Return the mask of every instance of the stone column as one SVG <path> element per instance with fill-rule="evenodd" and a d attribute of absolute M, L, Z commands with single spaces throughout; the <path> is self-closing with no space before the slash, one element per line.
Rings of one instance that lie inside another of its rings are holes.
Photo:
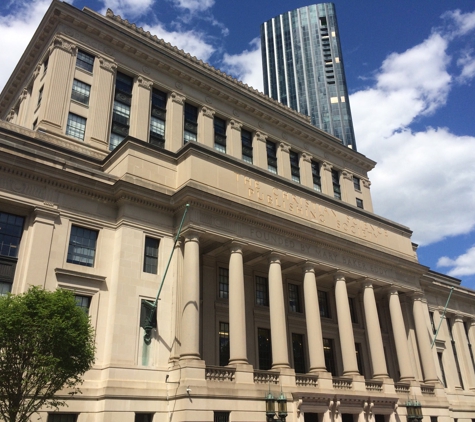
<path fill-rule="evenodd" d="M 184 144 L 184 112 L 185 96 L 177 92 L 172 91 L 169 95 L 167 105 L 167 117 L 165 133 L 165 149 L 175 152 L 179 150 Z"/>
<path fill-rule="evenodd" d="M 468 344 L 467 336 L 465 332 L 464 323 L 461 315 L 456 315 L 453 321 L 453 325 L 452 330 L 454 339 L 458 353 L 457 353 L 461 370 L 465 385 L 471 389 L 471 390 L 475 389 L 475 378 L 474 367 L 470 353 L 469 349 Z"/>
<path fill-rule="evenodd" d="M 414 380 L 414 375 L 411 367 L 410 358 L 405 326 L 399 298 L 398 292 L 395 288 L 391 288 L 389 292 L 389 305 L 393 332 L 400 374 L 400 381 L 407 381 Z"/>
<path fill-rule="evenodd" d="M 333 168 L 331 164 L 325 161 L 321 163 L 321 178 L 322 192 L 332 197 L 334 197 L 333 185 L 332 180 L 332 174 L 331 172 Z"/>
<path fill-rule="evenodd" d="M 173 340 L 169 358 L 169 362 L 175 362 L 179 360 L 180 354 L 180 342 L 177 340 L 180 338 L 181 326 L 182 301 L 183 297 L 182 293 L 183 289 L 184 260 L 183 259 L 183 240 L 179 239 L 175 246 L 175 251 L 177 274 L 177 281 L 175 293 L 175 300 L 174 313 L 171 317 L 171 329 Z"/>
<path fill-rule="evenodd" d="M 359 375 L 352 324 L 345 277 L 339 272 L 334 276 L 335 286 L 335 295 L 339 333 L 343 365 L 343 375 Z"/>
<path fill-rule="evenodd" d="M 472 352 L 474 355 L 475 358 L 475 319 L 473 318 L 467 322 L 468 326 L 468 337 L 472 348 Z"/>
<path fill-rule="evenodd" d="M 227 135 L 227 140 L 226 153 L 238 159 L 242 159 L 242 144 L 241 135 L 242 123 L 234 119 L 231 119 L 228 124 Z"/>
<path fill-rule="evenodd" d="M 244 275 L 242 245 L 234 241 L 231 246 L 229 266 L 229 318 L 230 352 L 230 365 L 243 364 L 248 364 L 247 354 L 246 335 L 245 300 Z"/>
<path fill-rule="evenodd" d="M 129 135 L 145 142 L 149 141 L 151 105 L 151 93 L 153 82 L 149 79 L 139 75 L 136 80 L 132 97 L 131 111 L 130 128 Z"/>
<path fill-rule="evenodd" d="M 342 170 L 341 173 L 340 181 L 342 196 L 342 200 L 352 205 L 356 205 L 356 198 L 354 186 L 353 181 L 353 176 L 348 170 Z"/>
<path fill-rule="evenodd" d="M 424 382 L 429 383 L 437 383 L 438 379 L 432 354 L 431 347 L 431 341 L 426 323 L 425 324 L 424 308 L 422 302 L 424 296 L 420 293 L 416 293 L 413 297 L 413 313 L 417 340 L 424 377 Z"/>
<path fill-rule="evenodd" d="M 280 259 L 278 255 L 273 253 L 270 258 L 268 279 L 269 285 L 270 324 L 271 326 L 271 336 L 272 354 L 273 362 L 272 369 L 285 368 L 289 368 L 288 346 L 286 324 L 284 298 L 283 285 Z"/>
<path fill-rule="evenodd" d="M 385 358 L 382 338 L 379 320 L 373 286 L 371 281 L 366 281 L 363 286 L 364 291 L 363 296 L 366 327 L 366 331 L 369 342 L 371 359 L 373 371 L 372 378 L 388 378 L 388 373 Z"/>
<path fill-rule="evenodd" d="M 371 195 L 370 188 L 371 184 L 370 180 L 361 178 L 361 185 L 364 204 L 365 211 L 366 210 L 370 212 L 373 212 L 373 208 Z"/>
<path fill-rule="evenodd" d="M 300 156 L 299 164 L 300 168 L 300 176 L 301 184 L 304 186 L 311 188 L 313 191 L 313 181 L 311 164 L 311 160 L 312 156 L 307 153 L 302 153 Z"/>
<path fill-rule="evenodd" d="M 215 110 L 207 106 L 203 106 L 200 111 L 198 119 L 198 142 L 203 144 L 209 147 L 214 148 L 214 120 Z"/>
<path fill-rule="evenodd" d="M 289 151 L 290 153 L 290 146 L 282 141 L 278 146 L 277 154 L 277 158 L 278 166 L 277 164 L 278 174 L 288 179 L 291 179 L 291 175 L 290 156 Z"/>
<path fill-rule="evenodd" d="M 260 168 L 267 170 L 268 166 L 267 161 L 267 149 L 266 147 L 267 135 L 261 132 L 256 132 L 254 136 L 253 143 L 253 163 Z"/>
<path fill-rule="evenodd" d="M 317 372 L 326 371 L 321 323 L 318 296 L 314 266 L 313 264 L 307 263 L 304 268 L 304 289 L 305 311 L 307 330 L 307 336 L 309 352 L 309 372 Z"/>
<path fill-rule="evenodd" d="M 184 257 L 183 302 L 183 309 L 181 323 L 181 337 L 180 360 L 187 359 L 200 359 L 199 346 L 199 340 L 200 326 L 199 321 L 200 317 L 199 310 L 200 294 L 199 265 L 199 235 L 196 233 L 189 233 L 185 236 Z"/>

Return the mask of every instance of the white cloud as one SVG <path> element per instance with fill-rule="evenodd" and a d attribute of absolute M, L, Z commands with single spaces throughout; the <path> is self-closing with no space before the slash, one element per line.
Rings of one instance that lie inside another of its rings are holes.
<path fill-rule="evenodd" d="M 2 40 L 2 47 L 0 50 L 0 91 L 9 78 L 35 31 L 50 4 L 51 0 L 39 0 L 34 2 L 24 1 L 20 1 L 13 3 L 9 15 L 0 16 L 0 40 Z"/>
<path fill-rule="evenodd" d="M 452 38 L 458 36 L 462 36 L 467 34 L 475 29 L 475 12 L 463 13 L 459 10 L 445 12 L 442 16 L 442 18 L 446 19 L 447 25 L 448 27 L 446 31 L 448 37 Z"/>
<path fill-rule="evenodd" d="M 169 31 L 160 24 L 158 24 L 153 26 L 143 25 L 143 29 L 158 37 L 163 39 L 167 42 L 204 61 L 208 61 L 211 56 L 215 51 L 215 47 L 206 41 L 206 34 L 196 31 Z"/>
<path fill-rule="evenodd" d="M 475 57 L 472 56 L 473 51 L 464 52 L 462 57 L 457 60 L 457 65 L 462 68 L 461 72 L 457 79 L 457 81 L 463 84 L 468 82 L 475 77 Z"/>
<path fill-rule="evenodd" d="M 255 38 L 250 42 L 251 48 L 250 50 L 246 50 L 239 54 L 234 55 L 224 54 L 222 70 L 252 87 L 262 92 L 263 90 L 262 64 L 260 42 L 260 38 Z"/>
<path fill-rule="evenodd" d="M 454 259 L 452 259 L 446 256 L 440 258 L 437 263 L 437 267 L 454 267 L 447 274 L 454 277 L 467 276 L 475 274 L 475 245 L 469 249 L 463 254 Z"/>
<path fill-rule="evenodd" d="M 215 1 L 213 0 L 174 0 L 174 3 L 180 8 L 189 10 L 191 12 L 195 12 L 204 11 L 210 8 L 214 5 Z"/>
<path fill-rule="evenodd" d="M 104 9 L 100 13 L 104 15 L 109 7 L 113 11 L 115 15 L 119 15 L 123 18 L 130 19 L 134 19 L 150 11 L 156 0 L 100 0 L 104 5 Z"/>

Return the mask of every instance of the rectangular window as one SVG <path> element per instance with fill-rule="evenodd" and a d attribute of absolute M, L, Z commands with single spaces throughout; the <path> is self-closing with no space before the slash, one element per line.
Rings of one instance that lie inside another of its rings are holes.
<path fill-rule="evenodd" d="M 361 343 L 355 343 L 355 348 L 357 364 L 359 373 L 364 376 L 363 356 L 362 351 L 362 347 Z"/>
<path fill-rule="evenodd" d="M 65 134 L 80 140 L 84 140 L 85 135 L 86 123 L 86 119 L 73 113 L 69 113 L 67 125 Z"/>
<path fill-rule="evenodd" d="M 76 63 L 76 67 L 81 68 L 89 72 L 93 71 L 94 60 L 94 56 L 91 55 L 81 50 L 78 50 Z"/>
<path fill-rule="evenodd" d="M 67 258 L 67 262 L 84 266 L 93 267 L 95 257 L 96 245 L 98 234 L 97 230 L 92 230 L 72 225 Z"/>
<path fill-rule="evenodd" d="M 216 412 L 215 410 L 214 415 L 214 422 L 229 422 L 229 420 L 230 412 Z"/>
<path fill-rule="evenodd" d="M 73 80 L 72 93 L 71 98 L 83 104 L 87 105 L 89 104 L 90 90 L 91 86 L 75 79 Z"/>
<path fill-rule="evenodd" d="M 443 362 L 443 353 L 441 352 L 437 352 L 439 364 L 442 376 L 442 381 L 445 389 L 446 387 L 447 389 L 447 385 L 445 373 Z"/>
<path fill-rule="evenodd" d="M 50 422 L 76 422 L 77 418 L 77 414 L 67 413 L 49 413 L 47 421 Z"/>
<path fill-rule="evenodd" d="M 229 323 L 225 322 L 220 322 L 219 325 L 219 366 L 224 366 L 228 365 L 230 357 L 229 334 Z"/>
<path fill-rule="evenodd" d="M 152 422 L 154 414 L 152 413 L 135 413 L 135 417 L 134 422 Z"/>
<path fill-rule="evenodd" d="M 318 291 L 318 298 L 319 302 L 320 316 L 323 317 L 327 318 L 331 318 L 330 307 L 329 308 L 328 296 L 327 292 L 319 290 Z"/>
<path fill-rule="evenodd" d="M 112 117 L 112 124 L 109 149 L 112 150 L 116 148 L 129 133 L 130 118 L 132 90 L 133 88 L 133 78 L 120 72 L 117 72 L 115 84 L 114 103 Z"/>
<path fill-rule="evenodd" d="M 305 363 L 304 344 L 304 337 L 300 334 L 292 333 L 293 361 L 294 359 L 294 369 L 296 373 L 306 373 Z"/>
<path fill-rule="evenodd" d="M 214 117 L 214 147 L 218 152 L 226 153 L 226 121 L 218 117 Z"/>
<path fill-rule="evenodd" d="M 270 370 L 272 367 L 272 356 L 271 337 L 271 333 L 269 329 L 262 328 L 258 328 L 258 344 L 259 366 L 259 370 Z"/>
<path fill-rule="evenodd" d="M 359 208 L 364 209 L 363 200 L 359 198 L 356 198 L 356 206 Z"/>
<path fill-rule="evenodd" d="M 334 377 L 335 376 L 337 375 L 336 370 L 336 365 L 335 361 L 334 352 L 333 340 L 331 339 L 323 338 L 324 355 L 325 363 L 327 371 L 331 373 Z"/>
<path fill-rule="evenodd" d="M 277 174 L 277 155 L 276 145 L 275 143 L 270 141 L 266 141 L 267 158 L 268 170 L 273 173 Z"/>
<path fill-rule="evenodd" d="M 88 315 L 89 315 L 90 304 L 91 302 L 91 296 L 75 295 L 76 305 L 82 309 L 83 309 L 87 316 Z"/>
<path fill-rule="evenodd" d="M 167 94 L 154 88 L 152 91 L 151 106 L 150 134 L 150 143 L 157 146 L 161 148 L 165 148 L 165 132 L 166 110 Z"/>
<path fill-rule="evenodd" d="M 438 417 L 436 416 L 431 416 L 430 418 L 430 422 L 438 422 Z"/>
<path fill-rule="evenodd" d="M 289 296 L 289 308 L 291 312 L 301 312 L 300 302 L 299 291 L 299 286 L 295 284 L 290 284 L 289 282 L 288 286 Z"/>
<path fill-rule="evenodd" d="M 158 274 L 158 260 L 159 240 L 151 237 L 146 237 L 145 240 L 144 261 L 143 264 L 143 272 L 153 274 Z"/>
<path fill-rule="evenodd" d="M 0 255 L 12 258 L 17 258 L 24 225 L 24 218 L 16 215 L 2 212 L 0 212 Z"/>
<path fill-rule="evenodd" d="M 355 303 L 355 299 L 351 297 L 348 297 L 350 311 L 351 319 L 352 323 L 356 324 L 358 323 L 357 312 L 356 314 Z"/>
<path fill-rule="evenodd" d="M 312 175 L 313 183 L 313 187 L 315 191 L 319 192 L 323 191 L 321 189 L 321 185 L 320 168 L 319 163 L 316 162 L 312 160 L 311 163 Z"/>
<path fill-rule="evenodd" d="M 242 153 L 242 157 L 243 161 L 248 163 L 251 164 L 253 163 L 253 156 L 252 137 L 252 133 L 246 130 L 242 129 L 241 132 Z"/>
<path fill-rule="evenodd" d="M 361 181 L 359 177 L 353 176 L 353 179 L 354 189 L 358 191 L 361 191 Z"/>
<path fill-rule="evenodd" d="M 258 305 L 265 306 L 269 306 L 268 293 L 268 279 L 265 277 L 256 276 L 256 304 Z"/>
<path fill-rule="evenodd" d="M 293 151 L 289 151 L 290 162 L 291 170 L 291 176 L 293 181 L 299 183 L 300 183 L 300 176 L 299 159 L 299 154 Z"/>
<path fill-rule="evenodd" d="M 197 123 L 198 115 L 198 108 L 190 104 L 185 103 L 184 110 L 184 143 L 191 141 L 197 142 L 197 131 L 198 121 Z"/>
<path fill-rule="evenodd" d="M 33 123 L 32 128 L 33 130 L 36 129 L 38 123 L 38 119 L 37 117 Z"/>
<path fill-rule="evenodd" d="M 3 296 L 4 296 L 11 292 L 12 287 L 12 283 L 10 282 L 8 282 L 0 281 L 0 297 Z"/>
<path fill-rule="evenodd" d="M 340 184 L 339 180 L 340 176 L 339 172 L 336 170 L 332 169 L 331 172 L 332 176 L 332 180 L 334 195 L 335 198 L 341 200 L 341 191 Z"/>
<path fill-rule="evenodd" d="M 45 87 L 41 87 L 39 91 L 38 98 L 37 107 L 40 106 L 42 100 L 43 92 L 43 88 Z"/>
<path fill-rule="evenodd" d="M 43 64 L 43 74 L 46 74 L 47 72 L 49 60 L 49 56 L 48 58 L 46 58 Z"/>
<path fill-rule="evenodd" d="M 436 333 L 436 329 L 434 319 L 434 313 L 433 311 L 429 311 L 429 313 L 431 325 L 432 331 L 434 335 Z"/>
<path fill-rule="evenodd" d="M 219 271 L 219 298 L 226 299 L 230 298 L 229 297 L 229 270 L 226 268 L 221 268 L 220 266 Z"/>

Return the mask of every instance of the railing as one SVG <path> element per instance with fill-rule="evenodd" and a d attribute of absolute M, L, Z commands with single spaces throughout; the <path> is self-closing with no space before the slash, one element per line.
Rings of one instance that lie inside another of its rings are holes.
<path fill-rule="evenodd" d="M 409 394 L 410 390 L 410 384 L 402 383 L 395 383 L 395 389 L 396 393 Z"/>
<path fill-rule="evenodd" d="M 435 395 L 435 387 L 432 385 L 421 385 L 421 393 L 425 395 Z"/>
<path fill-rule="evenodd" d="M 333 381 L 333 388 L 338 389 L 352 389 L 352 379 L 348 378 L 335 378 L 334 376 Z"/>
<path fill-rule="evenodd" d="M 275 372 L 254 370 L 254 383 L 259 384 L 278 384 L 279 382 L 279 373 Z"/>
<path fill-rule="evenodd" d="M 206 380 L 210 381 L 227 382 L 233 382 L 235 378 L 235 368 L 234 368 L 208 366 L 206 368 Z"/>
<path fill-rule="evenodd" d="M 296 385 L 302 387 L 317 387 L 318 385 L 318 376 L 314 375 L 298 375 L 297 373 L 296 378 Z"/>
<path fill-rule="evenodd" d="M 365 380 L 366 390 L 371 391 L 383 392 L 383 383 L 382 381 L 372 380 Z"/>

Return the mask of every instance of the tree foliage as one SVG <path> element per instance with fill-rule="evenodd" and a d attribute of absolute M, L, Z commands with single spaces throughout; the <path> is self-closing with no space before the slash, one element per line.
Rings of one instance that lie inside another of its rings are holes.
<path fill-rule="evenodd" d="M 94 363 L 94 333 L 86 313 L 78 307 L 73 294 L 64 290 L 58 290 L 51 292 L 33 286 L 26 293 L 19 295 L 9 295 L 0 297 L 0 417 L 6 422 L 27 422 L 32 414 L 44 406 L 56 409 L 66 403 L 55 395 L 58 391 L 67 388 L 71 394 L 79 393 L 79 386 L 82 382 L 82 376 Z"/>

